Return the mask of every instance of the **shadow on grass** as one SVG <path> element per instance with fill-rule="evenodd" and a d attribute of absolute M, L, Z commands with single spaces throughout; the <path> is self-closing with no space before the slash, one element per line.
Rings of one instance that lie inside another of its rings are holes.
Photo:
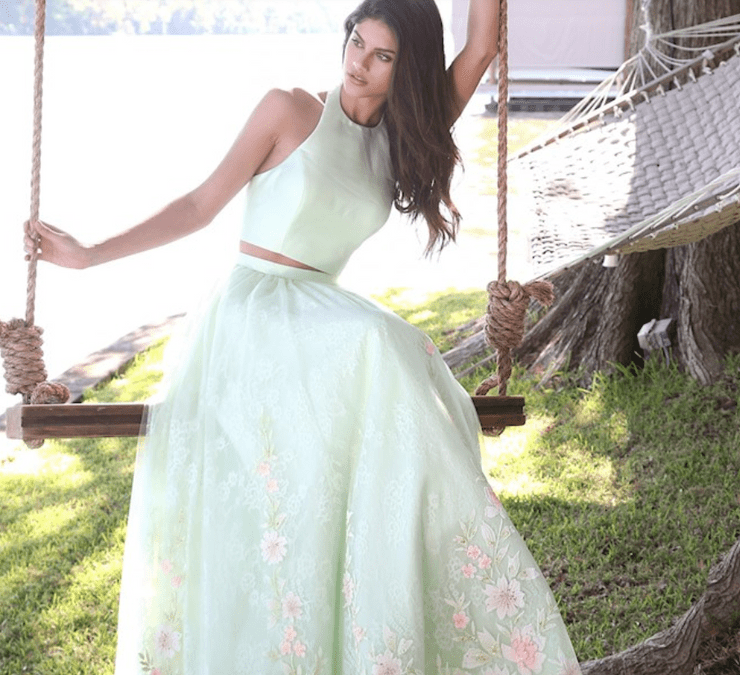
<path fill-rule="evenodd" d="M 114 637 L 120 567 L 135 453 L 136 439 L 49 444 L 44 455 L 53 456 L 56 452 L 75 458 L 63 475 L 46 470 L 36 475 L 0 474 L 0 489 L 4 497 L 0 518 L 0 606 L 7 608 L 0 624 L 0 672 L 78 673 L 81 663 L 91 663 L 91 672 L 110 672 L 113 663 L 102 660 L 106 651 L 109 658 L 115 647 Z M 81 583 L 81 579 L 104 562 L 110 568 L 96 580 Z M 93 648 L 100 633 L 110 635 L 105 648 Z"/>

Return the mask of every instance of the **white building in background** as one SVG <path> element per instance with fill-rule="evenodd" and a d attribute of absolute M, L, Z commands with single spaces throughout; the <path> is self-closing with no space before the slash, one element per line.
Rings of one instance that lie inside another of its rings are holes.
<path fill-rule="evenodd" d="M 514 0 L 509 2 L 509 62 L 512 98 L 545 98 L 549 97 L 580 98 L 605 76 L 604 70 L 616 70 L 626 58 L 627 40 L 632 19 L 633 0 Z M 465 37 L 468 0 L 452 0 L 452 30 L 456 51 L 462 47 Z"/>

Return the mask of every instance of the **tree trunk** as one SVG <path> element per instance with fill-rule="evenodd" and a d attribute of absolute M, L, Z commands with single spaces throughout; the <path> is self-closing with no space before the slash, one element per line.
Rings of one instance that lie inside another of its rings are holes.
<path fill-rule="evenodd" d="M 554 280 L 559 298 L 544 318 L 527 333 L 523 344 L 515 353 L 521 363 L 541 372 L 566 368 L 582 372 L 586 381 L 593 372 L 607 370 L 612 363 L 626 364 L 640 359 L 637 335 L 641 327 L 651 319 L 672 318 L 677 326 L 671 354 L 681 367 L 702 383 L 708 383 L 720 376 L 725 355 L 740 351 L 740 222 L 699 242 L 678 248 L 623 256 L 617 268 L 607 269 L 588 261 Z M 693 25 L 740 12 L 740 0 L 651 0 L 648 6 L 652 31 L 657 33 Z M 635 1 L 630 45 L 634 53 L 644 44 L 645 32 L 638 27 L 645 24 L 644 1 Z M 445 356 L 449 366 L 454 367 L 463 353 L 467 355 L 484 345 L 481 336 L 472 336 L 462 348 Z"/>

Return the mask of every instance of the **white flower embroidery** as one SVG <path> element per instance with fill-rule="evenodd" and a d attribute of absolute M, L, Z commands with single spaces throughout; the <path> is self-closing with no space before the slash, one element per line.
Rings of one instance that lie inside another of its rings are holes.
<path fill-rule="evenodd" d="M 162 624 L 157 629 L 155 636 L 155 649 L 158 654 L 167 658 L 173 658 L 180 649 L 180 640 L 181 634 L 169 626 Z"/>
<path fill-rule="evenodd" d="M 486 604 L 486 611 L 489 612 L 496 610 L 499 619 L 516 614 L 518 608 L 524 607 L 524 597 L 518 581 L 514 580 L 508 581 L 505 577 L 501 577 L 495 586 L 489 584 L 485 587 L 484 592 L 487 597 Z"/>
<path fill-rule="evenodd" d="M 581 675 L 581 670 L 579 665 L 577 661 L 568 659 L 560 652 L 558 661 L 562 669 L 558 675 Z"/>
<path fill-rule="evenodd" d="M 302 601 L 297 595 L 290 591 L 283 600 L 282 607 L 283 617 L 287 619 L 296 619 L 302 617 Z"/>
<path fill-rule="evenodd" d="M 489 487 L 486 488 L 486 496 L 488 503 L 485 510 L 485 517 L 490 519 L 503 514 L 504 510 L 502 505 L 499 499 L 493 490 Z"/>
<path fill-rule="evenodd" d="M 263 559 L 269 564 L 276 564 L 281 562 L 284 558 L 287 552 L 287 541 L 285 537 L 280 536 L 278 532 L 270 529 L 263 537 L 261 543 L 261 547 Z"/>
<path fill-rule="evenodd" d="M 481 675 L 509 675 L 509 671 L 503 669 L 498 666 L 494 668 L 488 668 L 483 671 Z"/>
<path fill-rule="evenodd" d="M 349 572 L 345 572 L 343 580 L 343 594 L 346 604 L 348 605 L 351 603 L 354 596 L 355 584 Z"/>
<path fill-rule="evenodd" d="M 401 675 L 402 669 L 402 665 L 400 660 L 394 657 L 390 650 L 387 650 L 384 654 L 377 656 L 376 663 L 373 667 L 373 675 Z"/>

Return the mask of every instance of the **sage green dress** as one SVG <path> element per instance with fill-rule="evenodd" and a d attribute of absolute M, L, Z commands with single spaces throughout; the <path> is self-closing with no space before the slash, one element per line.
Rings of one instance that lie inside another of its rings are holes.
<path fill-rule="evenodd" d="M 116 668 L 117 675 L 413 675 L 572 675 L 580 671 L 549 586 L 480 470 L 479 424 L 471 400 L 452 375 L 428 337 L 392 313 L 340 287 L 335 278 L 359 244 L 383 225 L 390 211 L 393 189 L 386 127 L 359 127 L 342 112 L 339 89 L 329 94 L 319 124 L 309 138 L 280 165 L 254 178 L 249 185 L 242 239 L 322 270 L 307 271 L 241 255 L 229 278 L 194 324 L 164 399 L 153 411 L 137 458 L 124 561 Z"/>

